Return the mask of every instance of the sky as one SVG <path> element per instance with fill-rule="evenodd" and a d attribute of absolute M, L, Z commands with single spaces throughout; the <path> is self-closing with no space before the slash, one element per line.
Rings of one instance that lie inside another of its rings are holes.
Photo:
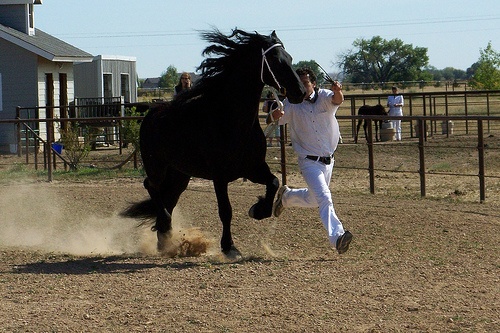
<path fill-rule="evenodd" d="M 171 64 L 181 71 L 194 72 L 203 60 L 202 51 L 209 44 L 200 38 L 199 33 L 215 27 L 225 34 L 235 28 L 269 35 L 274 29 L 295 62 L 314 60 L 330 73 L 338 73 L 337 63 L 341 55 L 354 48 L 353 43 L 356 39 L 370 39 L 376 35 L 388 40 L 397 38 L 414 47 L 424 47 L 428 49 L 429 65 L 441 69 L 448 67 L 465 70 L 480 58 L 480 49 L 485 49 L 490 41 L 495 51 L 500 52 L 500 0 L 451 0 L 387 1 L 358 0 L 346 1 L 326 0 L 322 1 L 266 0 L 241 1 L 237 0 L 151 0 L 143 1 L 121 0 L 43 0 L 43 5 L 35 5 L 35 26 L 39 29 L 94 55 L 118 55 L 136 58 L 138 78 L 159 77 Z"/>

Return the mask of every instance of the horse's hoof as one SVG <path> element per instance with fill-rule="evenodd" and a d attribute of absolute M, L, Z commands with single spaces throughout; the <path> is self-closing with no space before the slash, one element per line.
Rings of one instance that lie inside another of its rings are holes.
<path fill-rule="evenodd" d="M 272 211 L 272 207 L 267 214 L 264 211 L 266 210 L 262 209 L 262 203 L 259 202 L 255 204 L 250 208 L 248 213 L 251 218 L 258 220 L 260 220 L 271 217 Z"/>
<path fill-rule="evenodd" d="M 167 232 L 163 233 L 161 232 L 157 232 L 157 250 L 160 252 L 164 252 L 168 249 L 170 244 L 171 244 L 171 232 Z"/>
<path fill-rule="evenodd" d="M 264 218 L 258 208 L 257 205 L 259 204 L 257 203 L 250 207 L 248 214 L 252 218 L 258 220 L 260 220 Z"/>
<path fill-rule="evenodd" d="M 255 212 L 256 208 L 254 207 L 258 204 L 254 204 L 254 205 L 250 207 L 252 208 L 250 208 L 248 213 L 250 217 L 256 219 L 255 214 Z"/>
<path fill-rule="evenodd" d="M 222 252 L 228 260 L 240 260 L 242 259 L 242 255 L 240 251 L 239 251 L 233 244 L 229 250 L 222 250 Z"/>

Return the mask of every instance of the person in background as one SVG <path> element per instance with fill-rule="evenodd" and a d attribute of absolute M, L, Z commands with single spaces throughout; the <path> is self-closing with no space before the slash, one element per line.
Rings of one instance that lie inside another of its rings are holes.
<path fill-rule="evenodd" d="M 266 123 L 269 127 L 272 123 L 272 121 L 270 121 L 270 114 L 273 110 L 277 108 L 278 106 L 275 100 L 274 100 L 272 92 L 268 92 L 267 96 L 265 97 L 269 100 L 264 101 L 262 109 L 262 111 L 268 115 L 266 118 Z M 279 148 L 280 144 L 280 129 L 278 125 L 275 125 L 273 130 L 268 135 L 268 142 L 267 146 L 269 147 L 273 147 L 273 139 L 276 138 L 276 143 Z"/>
<path fill-rule="evenodd" d="M 402 108 L 404 105 L 404 100 L 402 95 L 398 93 L 398 89 L 395 85 L 392 88 L 392 95 L 389 95 L 387 101 L 387 107 L 389 107 L 389 111 L 388 116 L 403 116 L 403 112 Z M 396 140 L 401 142 L 401 120 L 394 120 L 396 119 L 392 120 L 391 119 L 392 125 L 396 132 Z"/>
<path fill-rule="evenodd" d="M 191 81 L 191 76 L 189 73 L 185 72 L 183 72 L 180 77 L 179 79 L 179 83 L 174 87 L 174 97 L 178 95 L 180 93 L 187 90 L 191 89 L 192 82 Z"/>
<path fill-rule="evenodd" d="M 280 119 L 279 125 L 289 124 L 292 146 L 298 156 L 298 166 L 307 185 L 306 188 L 293 189 L 284 184 L 278 191 L 277 198 L 273 206 L 273 215 L 278 218 L 286 207 L 319 207 L 319 214 L 324 227 L 326 229 L 329 241 L 336 249 L 339 255 L 347 251 L 353 236 L 349 231 L 345 230 L 335 211 L 331 193 L 329 186 L 331 180 L 334 163 L 333 155 L 339 142 L 340 136 L 339 125 L 335 115 L 337 110 L 344 100 L 342 86 L 338 81 L 334 81 L 330 89 L 316 89 L 316 76 L 310 68 L 298 68 L 297 73 L 306 90 L 306 98 L 299 104 L 292 104 L 285 99 L 283 112 L 278 109 L 272 112 L 272 120 Z"/>

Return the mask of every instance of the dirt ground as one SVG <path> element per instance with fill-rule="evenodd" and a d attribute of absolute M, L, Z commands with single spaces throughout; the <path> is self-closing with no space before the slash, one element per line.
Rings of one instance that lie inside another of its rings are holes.
<path fill-rule="evenodd" d="M 500 220 L 500 202 L 491 192 L 485 203 L 479 203 L 475 192 L 472 198 L 456 198 L 464 189 L 461 184 L 444 189 L 442 197 L 438 190 L 444 184 L 428 182 L 430 197 L 418 197 L 418 182 L 410 181 L 410 176 L 378 172 L 377 191 L 373 196 L 367 191 L 366 170 L 361 175 L 339 168 L 335 173 L 331 186 L 338 215 L 355 237 L 347 254 L 339 255 L 331 248 L 315 209 L 286 209 L 281 217 L 255 221 L 247 216 L 248 209 L 263 192 L 262 186 L 239 180 L 231 184 L 229 193 L 233 206 L 233 238 L 244 258 L 233 262 L 221 256 L 219 250 L 220 226 L 213 189 L 209 181 L 193 179 L 173 215 L 176 239 L 209 246 L 205 254 L 194 256 L 165 257 L 155 253 L 155 235 L 149 230 L 136 227 L 137 221 L 118 217 L 118 213 L 130 203 L 146 196 L 140 177 L 84 181 L 20 181 L 0 183 L 0 306 L 1 332 L 500 332 L 500 251 L 499 242 Z M 287 183 L 292 186 L 303 186 L 300 176 L 291 171 Z M 394 185 L 384 180 L 395 179 L 407 191 L 417 189 L 415 193 L 395 192 Z M 358 154 L 356 147 L 342 147 Z"/>

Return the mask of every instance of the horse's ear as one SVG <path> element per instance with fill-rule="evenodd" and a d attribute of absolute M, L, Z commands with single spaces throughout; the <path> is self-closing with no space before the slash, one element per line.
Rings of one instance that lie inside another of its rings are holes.
<path fill-rule="evenodd" d="M 270 36 L 273 39 L 277 42 L 280 43 L 282 43 L 278 36 L 277 35 L 275 30 L 274 29 Z"/>

